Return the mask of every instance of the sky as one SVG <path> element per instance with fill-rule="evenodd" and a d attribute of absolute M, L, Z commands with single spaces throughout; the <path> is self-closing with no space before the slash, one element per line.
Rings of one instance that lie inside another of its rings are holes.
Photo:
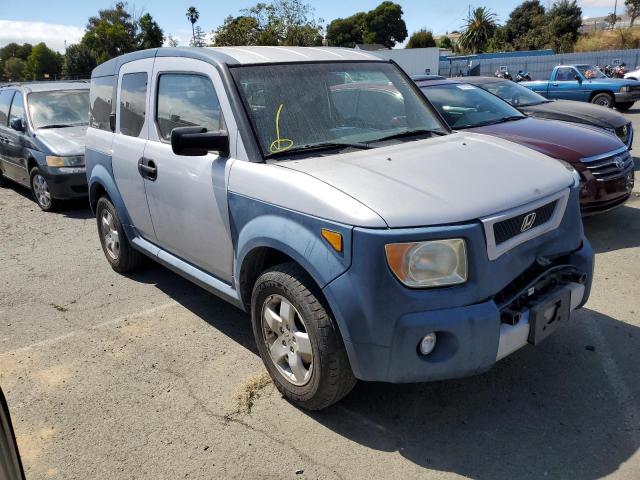
<path fill-rule="evenodd" d="M 88 18 L 102 9 L 111 7 L 115 2 L 108 0 L 29 0 L 23 8 L 2 8 L 0 15 L 0 47 L 12 42 L 36 44 L 43 41 L 52 48 L 63 53 L 66 44 L 77 43 L 82 36 Z M 241 9 L 255 5 L 259 0 L 234 0 L 227 2 L 192 0 L 187 1 L 171 0 L 129 0 L 129 11 L 150 13 L 167 34 L 179 40 L 180 45 L 187 45 L 191 34 L 191 26 L 185 15 L 186 9 L 193 4 L 200 12 L 199 24 L 207 34 L 221 24 L 228 15 L 238 15 Z M 470 4 L 460 0 L 394 0 L 402 6 L 409 34 L 422 28 L 426 28 L 438 35 L 461 28 Z M 316 17 L 324 19 L 324 25 L 336 18 L 348 16 L 358 11 L 367 11 L 378 5 L 383 0 L 306 0 L 315 10 Z M 507 19 L 509 14 L 523 0 L 485 0 L 481 3 L 471 2 L 471 6 L 485 6 L 496 12 L 501 24 Z M 601 16 L 613 11 L 615 0 L 578 0 L 585 17 Z M 618 11 L 623 11 L 624 0 L 618 0 Z M 543 5 L 550 4 L 552 0 L 542 0 Z"/>

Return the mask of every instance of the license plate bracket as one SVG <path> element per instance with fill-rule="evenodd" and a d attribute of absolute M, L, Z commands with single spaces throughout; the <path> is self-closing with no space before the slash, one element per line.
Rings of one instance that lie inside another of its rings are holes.
<path fill-rule="evenodd" d="M 535 345 L 539 343 L 552 333 L 556 331 L 560 324 L 566 323 L 570 317 L 571 291 L 568 287 L 563 287 L 552 292 L 530 308 L 529 313 L 529 317 L 530 329 L 528 338 L 528 342 Z"/>

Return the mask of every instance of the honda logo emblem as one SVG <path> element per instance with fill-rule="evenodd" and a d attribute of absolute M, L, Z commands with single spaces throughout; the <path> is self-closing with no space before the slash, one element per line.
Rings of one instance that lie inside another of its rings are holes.
<path fill-rule="evenodd" d="M 536 218 L 536 212 L 533 212 L 526 215 L 523 220 L 520 231 L 523 232 L 527 231 L 527 230 L 531 229 L 535 222 Z"/>
<path fill-rule="evenodd" d="M 614 159 L 614 163 L 619 170 L 623 170 L 625 165 L 625 163 L 623 159 L 621 157 L 617 156 Z"/>

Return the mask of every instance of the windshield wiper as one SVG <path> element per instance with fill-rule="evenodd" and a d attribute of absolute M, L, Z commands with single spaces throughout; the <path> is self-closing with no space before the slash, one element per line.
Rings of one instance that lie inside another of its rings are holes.
<path fill-rule="evenodd" d="M 265 156 L 265 158 L 274 158 L 285 157 L 291 154 L 303 153 L 323 150 L 340 149 L 352 148 L 359 149 L 371 149 L 372 147 L 365 143 L 360 143 L 356 142 L 352 143 L 331 142 L 307 145 L 306 145 L 271 153 Z"/>
<path fill-rule="evenodd" d="M 68 124 L 50 124 L 52 125 L 47 125 L 37 128 L 39 129 L 43 129 L 60 128 L 73 127 L 78 125 Z"/>
<path fill-rule="evenodd" d="M 415 129 L 413 130 L 408 130 L 394 134 L 386 136 L 367 142 L 367 144 L 375 143 L 390 140 L 404 138 L 421 135 L 428 134 L 433 134 L 441 136 L 448 133 L 439 130 L 423 129 Z"/>

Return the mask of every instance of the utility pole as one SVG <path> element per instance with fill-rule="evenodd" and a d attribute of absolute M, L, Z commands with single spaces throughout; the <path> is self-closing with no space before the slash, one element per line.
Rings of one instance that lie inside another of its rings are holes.
<path fill-rule="evenodd" d="M 615 0 L 614 6 L 614 10 L 613 15 L 614 13 L 613 19 L 612 30 L 615 29 L 615 25 L 617 17 L 617 0 Z"/>

